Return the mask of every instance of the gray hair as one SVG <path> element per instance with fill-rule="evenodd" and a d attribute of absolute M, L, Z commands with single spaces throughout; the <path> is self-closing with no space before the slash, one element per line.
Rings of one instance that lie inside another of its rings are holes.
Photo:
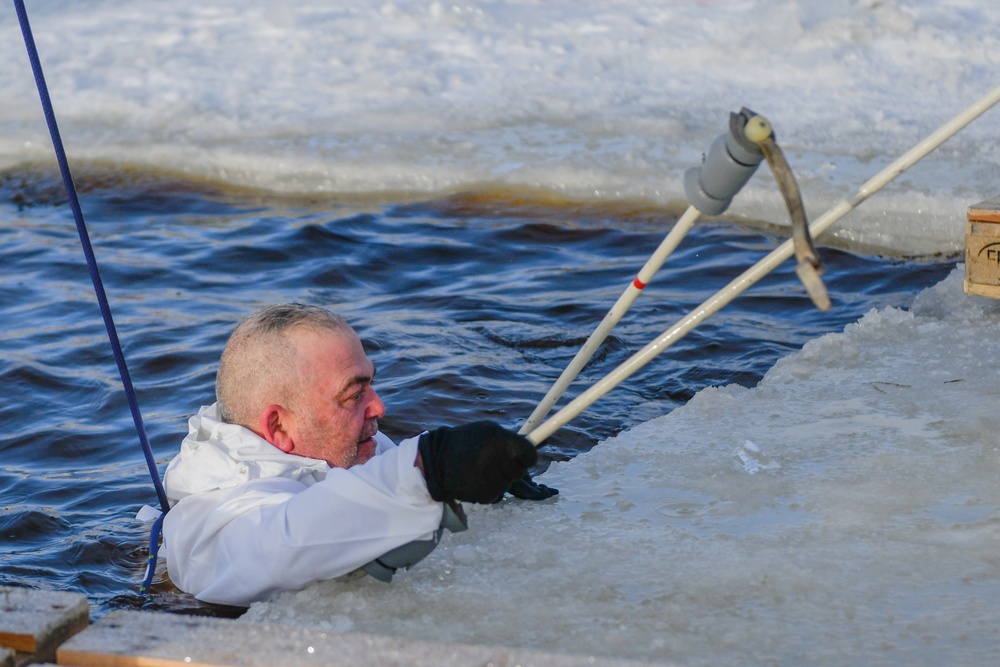
<path fill-rule="evenodd" d="M 259 412 L 267 403 L 276 402 L 287 404 L 295 396 L 296 379 L 290 370 L 296 366 L 297 350 L 286 334 L 295 329 L 307 328 L 317 331 L 327 331 L 337 334 L 354 334 L 353 330 L 343 318 L 323 308 L 297 303 L 274 304 L 258 310 L 243 320 L 235 329 L 229 338 L 221 355 L 216 382 L 216 394 L 220 416 L 223 421 L 244 426 L 256 430 Z"/>

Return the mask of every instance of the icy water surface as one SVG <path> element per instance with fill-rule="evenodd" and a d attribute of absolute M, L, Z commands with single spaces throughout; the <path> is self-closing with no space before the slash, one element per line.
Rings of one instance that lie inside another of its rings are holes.
<path fill-rule="evenodd" d="M 379 372 L 379 389 L 390 411 L 382 429 L 397 439 L 436 425 L 490 418 L 515 427 L 531 410 L 675 220 L 675 212 L 639 202 L 599 203 L 561 201 L 524 192 L 477 193 L 423 201 L 342 201 L 335 198 L 292 199 L 217 188 L 160 175 L 89 168 L 77 174 L 86 218 L 160 470 L 179 445 L 188 415 L 213 398 L 214 369 L 221 346 L 235 322 L 259 305 L 288 299 L 326 305 L 344 314 L 358 329 Z M 115 367 L 69 209 L 55 173 L 23 170 L 0 174 L 0 246 L 4 267 L 0 281 L 0 381 L 4 398 L 0 413 L 0 583 L 86 592 L 97 617 L 116 607 L 138 606 L 220 614 L 173 590 L 160 578 L 154 596 L 144 601 L 135 594 L 145 557 L 146 528 L 131 520 L 140 504 L 156 502 Z M 917 292 L 941 279 L 954 264 L 880 259 L 824 248 L 834 306 L 826 315 L 814 310 L 786 265 L 560 431 L 543 450 L 539 469 L 575 456 L 614 434 L 672 410 L 706 386 L 755 385 L 776 360 L 824 332 L 839 330 L 875 306 L 908 306 Z M 592 383 L 782 240 L 721 221 L 697 225 L 573 387 L 573 394 Z"/>

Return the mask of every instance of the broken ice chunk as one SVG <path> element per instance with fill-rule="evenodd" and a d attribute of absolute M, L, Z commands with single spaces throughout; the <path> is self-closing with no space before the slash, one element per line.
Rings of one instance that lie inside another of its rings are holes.
<path fill-rule="evenodd" d="M 752 475 L 762 470 L 774 470 L 780 468 L 779 464 L 771 459 L 761 451 L 759 447 L 750 440 L 746 440 L 743 445 L 736 449 L 734 454 L 741 469 L 747 473 Z"/>

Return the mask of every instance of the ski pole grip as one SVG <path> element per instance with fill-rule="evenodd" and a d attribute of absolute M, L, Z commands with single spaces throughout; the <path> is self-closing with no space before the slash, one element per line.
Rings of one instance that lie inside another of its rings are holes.
<path fill-rule="evenodd" d="M 728 208 L 733 198 L 755 173 L 764 156 L 758 145 L 746 137 L 747 122 L 758 115 L 744 107 L 739 113 L 731 113 L 729 130 L 718 137 L 712 145 L 701 166 L 688 169 L 684 178 L 685 193 L 690 204 L 706 215 L 719 215 Z"/>

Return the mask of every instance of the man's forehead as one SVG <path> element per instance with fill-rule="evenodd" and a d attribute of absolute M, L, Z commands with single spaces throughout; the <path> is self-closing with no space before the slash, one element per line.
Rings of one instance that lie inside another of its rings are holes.
<path fill-rule="evenodd" d="M 311 370 L 320 370 L 325 373 L 336 372 L 347 377 L 372 374 L 372 365 L 365 352 L 358 336 L 352 331 L 339 331 L 304 329 L 293 333 L 292 338 L 300 353 L 301 363 Z"/>

